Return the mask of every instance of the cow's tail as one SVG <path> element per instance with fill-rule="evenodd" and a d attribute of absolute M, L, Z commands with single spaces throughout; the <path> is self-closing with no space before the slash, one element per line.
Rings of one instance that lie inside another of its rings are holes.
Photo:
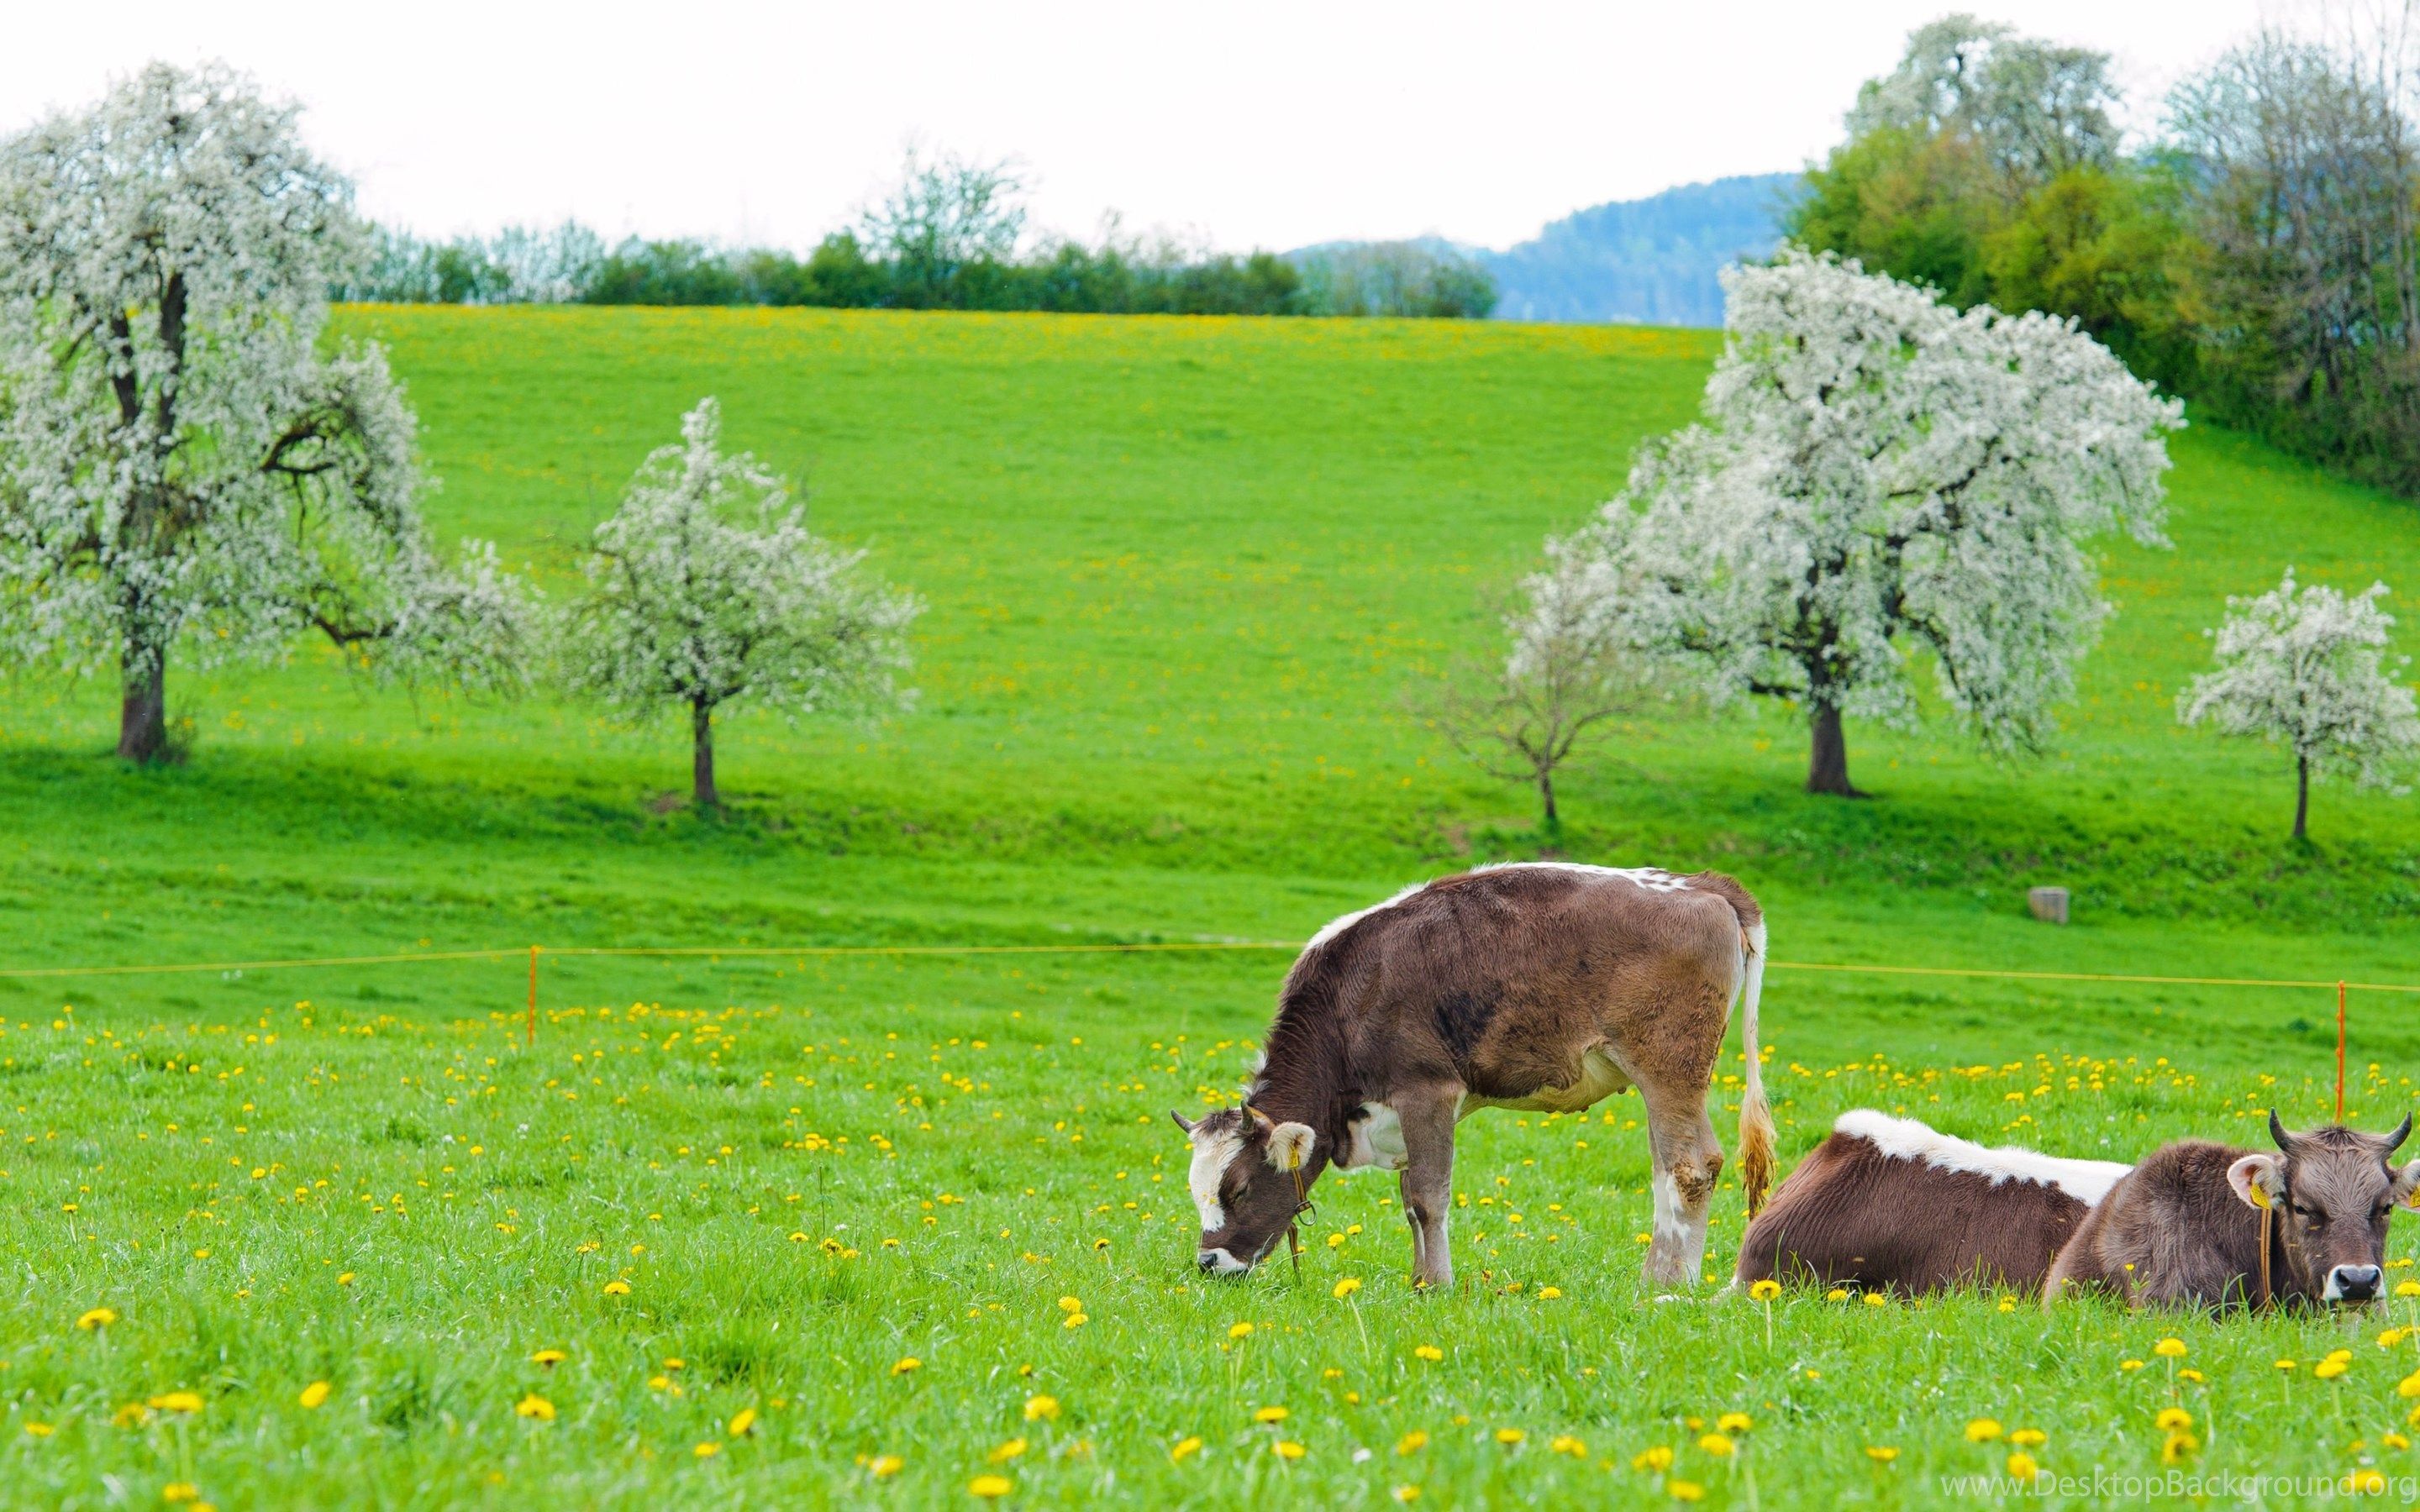
<path fill-rule="evenodd" d="M 1740 1111 L 1740 1149 L 1741 1179 L 1745 1191 L 1747 1213 L 1752 1217 L 1761 1209 L 1772 1183 L 1775 1160 L 1775 1128 L 1762 1080 L 1759 1013 L 1761 982 L 1766 962 L 1767 931 L 1761 917 L 1742 925 L 1742 1033 L 1745 1055 L 1745 1089 Z"/>

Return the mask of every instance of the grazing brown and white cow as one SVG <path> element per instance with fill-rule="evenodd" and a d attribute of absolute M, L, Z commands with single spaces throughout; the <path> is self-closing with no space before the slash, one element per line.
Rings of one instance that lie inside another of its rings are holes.
<path fill-rule="evenodd" d="M 2055 1158 L 2020 1148 L 1989 1148 L 1940 1133 L 1920 1122 L 1861 1108 L 1839 1115 L 1830 1134 L 1792 1170 L 1745 1231 L 1734 1283 L 1743 1288 L 1765 1278 L 1910 1294 L 1968 1284 L 2037 1289 L 2081 1219 L 2130 1168 L 2118 1163 Z"/>
<path fill-rule="evenodd" d="M 2409 1136 L 2410 1115 L 2388 1135 L 2366 1134 L 2337 1125 L 2289 1134 L 2272 1109 L 2269 1120 L 2276 1156 L 2193 1140 L 2166 1144 L 2148 1157 L 2088 1214 L 2053 1265 L 2045 1299 L 2071 1290 L 2105 1290 L 2137 1306 L 2188 1304 L 2221 1310 L 2249 1305 L 2368 1303 L 2381 1296 L 2390 1213 L 2420 1186 L 2420 1160 L 2396 1167 L 2386 1158 Z"/>
<path fill-rule="evenodd" d="M 1756 1050 L 1766 933 L 1759 904 L 1730 876 L 1547 863 L 1491 866 L 1417 887 L 1321 929 L 1290 969 L 1246 1103 L 1192 1122 L 1171 1113 L 1192 1142 L 1190 1186 L 1202 1221 L 1197 1263 L 1207 1273 L 1243 1273 L 1274 1250 L 1325 1166 L 1395 1168 L 1414 1242 L 1414 1283 L 1439 1287 L 1452 1280 L 1447 1236 L 1455 1122 L 1479 1106 L 1575 1112 L 1635 1085 L 1649 1122 L 1654 1220 L 1644 1273 L 1658 1285 L 1695 1281 L 1704 1257 L 1708 1202 L 1724 1158 L 1704 1107 L 1733 1000 L 1741 1000 L 1747 1054 L 1741 1111 L 1742 1175 L 1753 1211 L 1770 1180 L 1772 1131 Z"/>

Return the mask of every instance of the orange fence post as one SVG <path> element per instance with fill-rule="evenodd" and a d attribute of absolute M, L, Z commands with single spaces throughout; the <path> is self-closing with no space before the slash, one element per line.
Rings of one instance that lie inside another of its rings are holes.
<path fill-rule="evenodd" d="M 537 1012 L 538 964 L 539 946 L 531 945 L 529 955 L 529 987 L 526 1043 L 534 1047 Z"/>
<path fill-rule="evenodd" d="M 2335 1120 L 2339 1125 L 2344 1121 L 2346 1044 L 2346 983 L 2340 980 L 2337 984 L 2338 1005 L 2337 1017 Z"/>

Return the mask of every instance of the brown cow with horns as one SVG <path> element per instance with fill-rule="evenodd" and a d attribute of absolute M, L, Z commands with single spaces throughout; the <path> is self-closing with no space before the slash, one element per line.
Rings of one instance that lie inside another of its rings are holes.
<path fill-rule="evenodd" d="M 1197 1261 L 1206 1273 L 1243 1273 L 1267 1256 L 1290 1229 L 1325 1166 L 1395 1168 L 1415 1245 L 1414 1284 L 1443 1287 L 1452 1280 L 1447 1236 L 1455 1122 L 1480 1106 L 1574 1113 L 1635 1085 L 1649 1118 L 1654 1217 L 1644 1273 L 1653 1285 L 1694 1283 L 1703 1263 L 1709 1200 L 1724 1159 L 1705 1106 L 1733 1000 L 1741 1001 L 1746 1055 L 1740 1125 L 1742 1177 L 1754 1212 L 1771 1179 L 1773 1130 L 1758 1061 L 1758 1005 L 1767 936 L 1759 904 L 1732 877 L 1552 863 L 1489 866 L 1430 883 L 1326 926 L 1291 967 L 1246 1104 L 1190 1122 L 1171 1112 L 1193 1144 L 1189 1183 L 1202 1224 Z"/>

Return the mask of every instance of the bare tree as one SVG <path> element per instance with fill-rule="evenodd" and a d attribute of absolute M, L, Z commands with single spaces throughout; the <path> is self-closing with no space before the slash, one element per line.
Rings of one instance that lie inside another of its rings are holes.
<path fill-rule="evenodd" d="M 1432 710 L 1437 726 L 1456 750 L 1499 779 L 1532 784 L 1541 801 L 1543 826 L 1550 836 L 1560 831 L 1554 774 L 1612 720 L 1639 710 L 1648 696 L 1640 667 L 1614 641 L 1599 598 L 1580 581 L 1594 566 L 1574 556 L 1558 556 L 1548 569 L 1523 584 L 1527 601 L 1504 618 L 1514 645 L 1501 663 L 1466 662 L 1451 675 Z"/>

